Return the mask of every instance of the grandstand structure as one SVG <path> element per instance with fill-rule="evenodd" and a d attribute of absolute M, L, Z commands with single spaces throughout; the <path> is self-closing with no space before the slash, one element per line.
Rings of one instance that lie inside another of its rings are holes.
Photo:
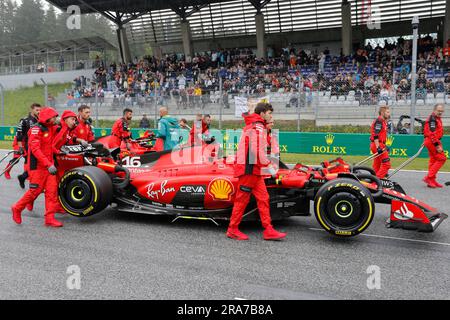
<path fill-rule="evenodd" d="M 208 51 L 212 49 L 255 46 L 258 57 L 266 57 L 266 46 L 285 46 L 291 43 L 310 43 L 339 41 L 345 55 L 351 54 L 353 43 L 362 43 L 368 38 L 407 35 L 411 33 L 410 21 L 416 14 L 421 20 L 421 33 L 437 33 L 444 47 L 450 34 L 449 0 L 282 0 L 136 0 L 132 1 L 110 0 L 46 0 L 64 11 L 72 5 L 78 5 L 83 13 L 99 13 L 106 17 L 116 25 L 122 60 L 129 63 L 132 59 L 129 47 L 129 41 L 136 43 L 150 43 L 157 54 L 183 51 L 186 57 L 192 57 L 195 52 Z"/>
<path fill-rule="evenodd" d="M 129 1 L 47 0 L 65 11 L 70 5 L 79 5 L 82 13 L 99 13 L 116 23 L 122 62 L 97 71 L 96 85 L 101 87 L 100 92 L 89 84 L 85 87 L 74 86 L 72 91 L 58 97 L 58 107 L 63 108 L 84 103 L 96 106 L 98 116 L 107 120 L 119 117 L 124 106 L 133 107 L 137 116 L 144 114 L 158 116 L 158 108 L 162 105 L 169 106 L 171 113 L 189 119 L 204 111 L 224 119 L 233 119 L 236 98 L 257 99 L 265 96 L 274 104 L 280 119 L 313 119 L 317 125 L 340 124 L 368 124 L 376 114 L 379 105 L 391 105 L 395 117 L 408 114 L 411 107 L 411 42 L 408 37 L 412 33 L 411 18 L 419 15 L 421 37 L 416 95 L 417 115 L 422 118 L 429 114 L 431 106 L 436 103 L 450 103 L 449 51 L 447 43 L 450 32 L 450 0 L 354 0 L 325 0 L 321 1 L 301 0 L 195 0 L 191 1 L 177 0 Z M 143 59 L 132 59 L 128 42 L 151 44 L 156 55 Z M 365 40 L 404 36 L 388 47 L 370 47 Z M 268 54 L 267 46 L 282 48 L 281 53 L 275 57 Z M 229 56 L 227 61 L 214 60 L 220 53 Z M 445 117 L 444 124 L 450 125 L 450 117 Z M 304 51 L 308 42 L 313 49 Z"/>
<path fill-rule="evenodd" d="M 103 38 L 96 36 L 90 37 L 40 42 L 9 46 L 4 46 L 0 47 L 0 75 L 6 75 L 32 73 L 42 73 L 62 71 L 90 69 L 95 67 L 96 60 L 90 57 L 91 52 L 97 52 L 101 54 L 108 50 L 113 51 L 118 50 L 114 46 Z"/>

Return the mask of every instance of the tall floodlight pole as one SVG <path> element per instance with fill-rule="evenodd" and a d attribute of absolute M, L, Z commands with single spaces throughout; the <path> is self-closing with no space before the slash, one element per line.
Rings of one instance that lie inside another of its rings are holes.
<path fill-rule="evenodd" d="M 44 85 L 44 105 L 47 106 L 48 106 L 48 85 L 44 80 L 43 78 L 40 79 L 41 81 Z"/>
<path fill-rule="evenodd" d="M 417 62 L 418 42 L 419 16 L 414 16 L 412 21 L 413 33 L 413 40 L 412 59 L 411 82 L 411 110 L 410 114 L 411 120 L 410 133 L 414 135 L 414 128 L 416 113 L 416 90 L 417 68 Z"/>

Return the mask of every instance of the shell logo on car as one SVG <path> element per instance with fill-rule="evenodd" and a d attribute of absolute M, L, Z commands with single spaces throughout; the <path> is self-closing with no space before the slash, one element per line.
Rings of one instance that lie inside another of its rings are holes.
<path fill-rule="evenodd" d="M 234 193 L 234 187 L 230 180 L 225 178 L 217 178 L 213 180 L 209 183 L 208 189 L 208 193 L 212 196 L 214 200 L 223 201 L 230 201 L 231 197 Z"/>

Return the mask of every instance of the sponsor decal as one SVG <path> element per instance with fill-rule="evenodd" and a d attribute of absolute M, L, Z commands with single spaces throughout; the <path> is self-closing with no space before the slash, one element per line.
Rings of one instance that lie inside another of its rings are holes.
<path fill-rule="evenodd" d="M 223 201 L 230 201 L 231 197 L 234 193 L 235 192 L 234 187 L 230 180 L 226 178 L 217 178 L 213 180 L 209 183 L 208 189 L 208 193 L 212 196 L 214 200 Z"/>
<path fill-rule="evenodd" d="M 164 207 L 164 204 L 156 202 L 151 202 L 151 204 L 155 206 Z"/>
<path fill-rule="evenodd" d="M 394 216 L 396 219 L 403 220 L 409 220 L 413 218 L 414 217 L 414 213 L 409 210 L 405 202 L 403 204 L 399 210 L 394 211 Z"/>
<path fill-rule="evenodd" d="M 392 209 L 391 211 L 395 219 L 405 221 L 410 220 L 421 221 L 424 219 L 416 217 L 422 215 L 422 213 L 421 209 L 412 204 L 405 202 L 394 200 L 392 202 Z"/>
<path fill-rule="evenodd" d="M 194 195 L 204 195 L 206 192 L 206 186 L 200 185 L 185 185 L 180 188 L 180 192 L 184 193 L 188 193 Z"/>
<path fill-rule="evenodd" d="M 296 205 L 296 202 L 284 202 L 284 207 L 287 208 L 292 207 Z"/>
<path fill-rule="evenodd" d="M 347 153 L 347 147 L 343 146 L 336 146 L 332 145 L 334 144 L 335 137 L 333 134 L 329 133 L 325 136 L 325 141 L 326 145 L 317 146 L 313 146 L 312 149 L 312 153 L 319 154 L 330 154 L 328 153 L 346 155 Z"/>
<path fill-rule="evenodd" d="M 173 187 L 166 188 L 166 186 L 168 182 L 169 181 L 165 180 L 160 184 L 160 189 L 155 189 L 155 184 L 153 183 L 149 184 L 147 188 L 147 194 L 149 198 L 155 200 L 159 200 L 161 196 L 162 197 L 163 197 L 167 194 L 169 194 L 175 192 L 175 188 Z"/>
<path fill-rule="evenodd" d="M 79 161 L 79 158 L 73 158 L 65 156 L 61 157 L 61 160 L 66 161 Z"/>
<path fill-rule="evenodd" d="M 149 168 L 150 169 L 146 169 L 136 168 L 131 167 L 127 169 L 131 172 L 130 173 L 138 174 L 145 173 L 146 173 L 152 170 Z"/>

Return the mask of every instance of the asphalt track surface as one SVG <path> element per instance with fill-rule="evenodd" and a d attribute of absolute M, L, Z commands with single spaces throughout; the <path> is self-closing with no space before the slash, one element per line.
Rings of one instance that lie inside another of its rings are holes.
<path fill-rule="evenodd" d="M 314 217 L 295 217 L 276 223 L 276 227 L 288 233 L 287 240 L 280 242 L 267 242 L 262 240 L 262 231 L 259 223 L 244 223 L 241 229 L 250 236 L 250 241 L 240 242 L 225 238 L 226 223 L 217 227 L 210 222 L 182 220 L 172 224 L 170 218 L 116 212 L 110 209 L 90 218 L 82 219 L 66 216 L 59 219 L 65 223 L 64 229 L 52 229 L 43 227 L 43 195 L 38 199 L 33 212 L 24 211 L 22 226 L 13 224 L 9 208 L 23 193 L 14 177 L 20 172 L 17 166 L 13 172 L 13 180 L 7 181 L 2 176 L 0 183 L 0 299 L 243 299 L 450 299 L 450 220 L 445 220 L 433 234 L 385 228 L 383 224 L 389 213 L 389 205 L 377 205 L 377 216 L 363 235 L 348 239 L 336 238 L 321 230 Z M 449 189 L 429 190 L 421 182 L 422 172 L 401 172 L 395 178 L 410 194 L 431 204 L 445 212 L 449 212 Z M 81 290 L 67 288 L 68 266 L 77 265 L 81 273 Z M 380 271 L 381 289 L 368 289 L 368 266 L 378 266 Z M 450 174 L 441 174 L 440 181 L 450 181 Z"/>

